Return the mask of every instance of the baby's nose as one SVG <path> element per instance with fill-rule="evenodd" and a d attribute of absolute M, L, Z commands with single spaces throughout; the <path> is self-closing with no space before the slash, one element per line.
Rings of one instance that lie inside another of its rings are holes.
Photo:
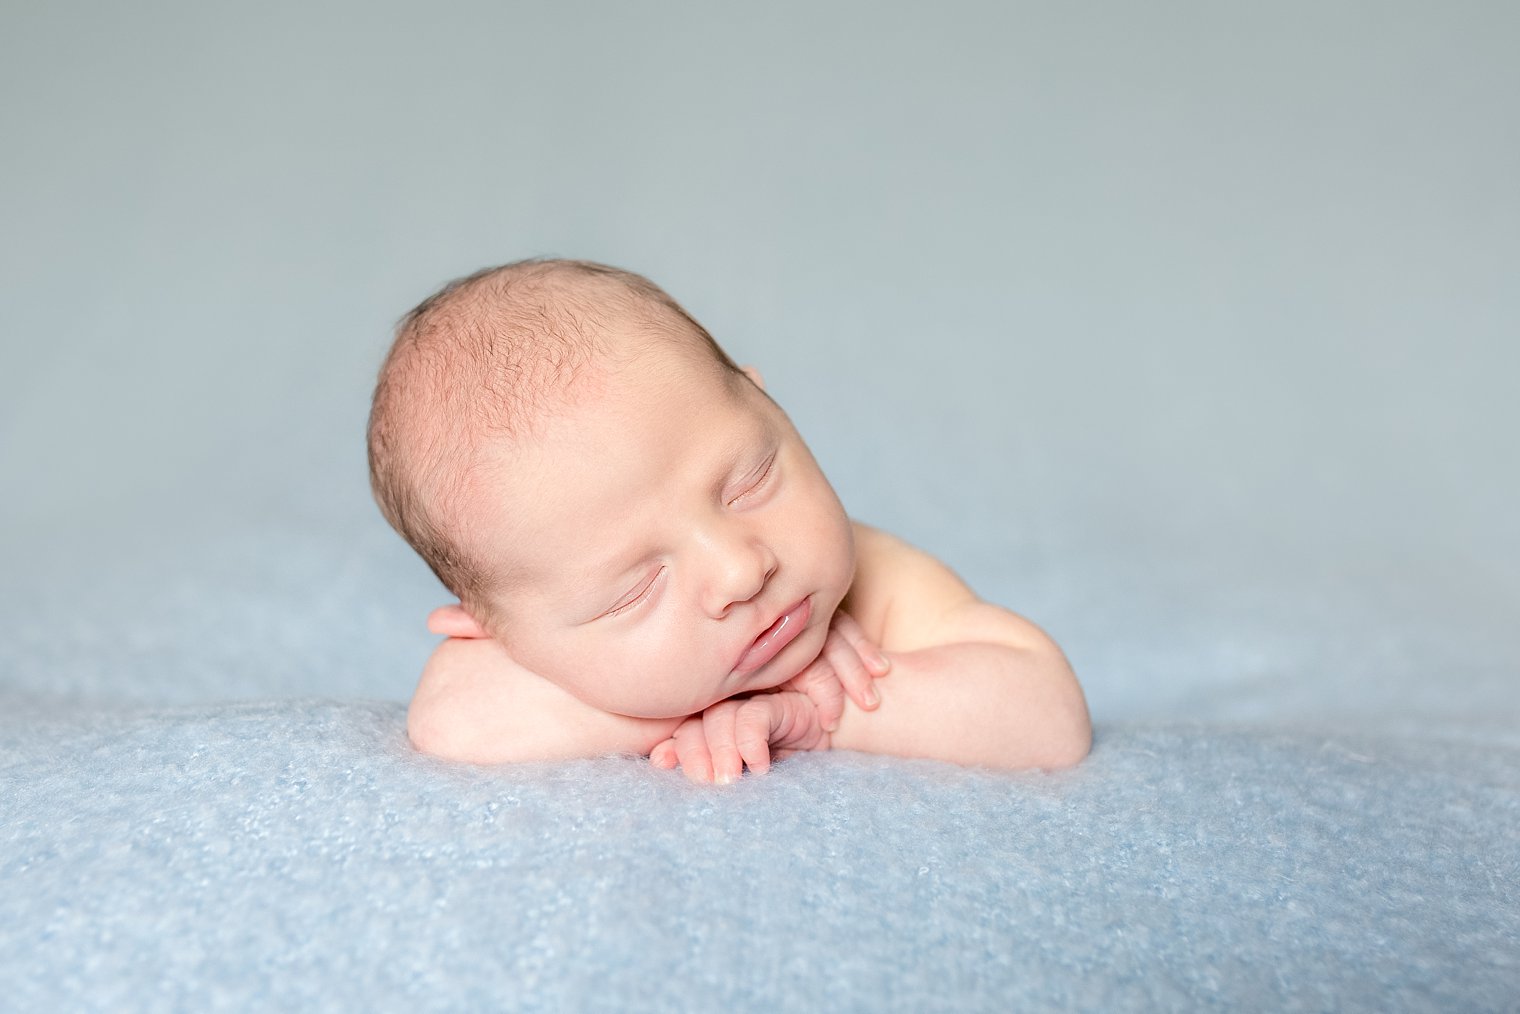
<path fill-rule="evenodd" d="M 775 555 L 763 541 L 743 539 L 727 543 L 715 557 L 715 568 L 708 594 L 708 612 L 715 617 L 721 618 L 735 605 L 754 599 L 765 587 L 778 565 Z"/>

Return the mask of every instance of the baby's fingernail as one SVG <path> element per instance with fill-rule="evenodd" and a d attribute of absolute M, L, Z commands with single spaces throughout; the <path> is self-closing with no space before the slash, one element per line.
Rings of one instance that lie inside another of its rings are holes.
<path fill-rule="evenodd" d="M 720 785 L 728 785 L 733 781 L 733 777 L 726 773 L 715 775 L 715 784 Z"/>
<path fill-rule="evenodd" d="M 825 727 L 825 731 L 832 733 L 833 732 L 837 731 L 839 723 L 839 719 L 832 719 Z"/>
<path fill-rule="evenodd" d="M 890 668 L 890 662 L 883 654 L 877 652 L 872 655 L 872 661 L 876 668 L 884 672 Z"/>
<path fill-rule="evenodd" d="M 869 707 L 876 707 L 880 702 L 880 698 L 878 693 L 874 687 L 868 686 L 863 694 Z"/>

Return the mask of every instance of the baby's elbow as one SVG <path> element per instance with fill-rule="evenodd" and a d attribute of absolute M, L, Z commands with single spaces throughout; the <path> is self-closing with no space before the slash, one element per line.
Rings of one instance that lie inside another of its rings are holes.
<path fill-rule="evenodd" d="M 468 659 L 459 657 L 451 640 L 441 646 L 429 661 L 408 709 L 406 726 L 408 739 L 418 752 L 443 760 L 467 763 L 494 763 L 508 758 L 502 755 L 500 736 L 494 742 L 483 734 L 483 721 L 490 713 L 472 689 Z"/>
<path fill-rule="evenodd" d="M 1060 770 L 1074 767 L 1087 757 L 1091 749 L 1092 739 L 1091 724 L 1084 706 L 1079 716 L 1075 715 L 1058 730 L 1046 746 L 1046 755 L 1040 767 L 1046 770 Z"/>
<path fill-rule="evenodd" d="M 1051 710 L 1052 720 L 1048 724 L 1039 767 L 1046 770 L 1058 770 L 1074 767 L 1090 754 L 1092 742 L 1092 730 L 1089 712 L 1080 685 L 1063 653 L 1052 644 L 1052 664 L 1060 670 L 1060 677 L 1057 681 L 1057 698 Z"/>
<path fill-rule="evenodd" d="M 466 762 L 473 760 L 467 741 L 468 737 L 461 735 L 462 730 L 448 708 L 439 706 L 435 701 L 414 699 L 407 713 L 407 735 L 412 745 L 418 752 L 444 760 Z"/>

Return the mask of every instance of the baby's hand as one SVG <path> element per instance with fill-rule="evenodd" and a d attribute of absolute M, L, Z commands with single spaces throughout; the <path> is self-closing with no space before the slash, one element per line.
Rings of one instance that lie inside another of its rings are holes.
<path fill-rule="evenodd" d="M 739 777 L 746 763 L 754 774 L 762 774 L 769 770 L 773 745 L 778 759 L 798 750 L 828 749 L 829 737 L 820 724 L 818 710 L 803 693 L 775 691 L 717 702 L 701 714 L 687 718 L 668 739 L 651 750 L 651 763 L 666 770 L 679 766 L 690 780 L 700 783 L 728 784 Z"/>
<path fill-rule="evenodd" d="M 879 704 L 879 697 L 872 684 L 874 679 L 886 675 L 890 663 L 852 617 L 841 610 L 835 612 L 822 650 L 817 658 L 798 674 L 778 688 L 804 693 L 816 707 L 822 729 L 826 732 L 836 731 L 843 712 L 845 692 L 862 710 L 874 710 Z"/>

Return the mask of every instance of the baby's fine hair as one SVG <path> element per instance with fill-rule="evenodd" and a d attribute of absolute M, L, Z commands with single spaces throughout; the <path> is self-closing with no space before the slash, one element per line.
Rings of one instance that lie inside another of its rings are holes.
<path fill-rule="evenodd" d="M 641 275 L 590 261 L 536 258 L 485 269 L 447 283 L 404 316 L 378 377 L 368 424 L 368 453 L 371 487 L 382 514 L 474 617 L 491 629 L 495 617 L 488 596 L 498 577 L 490 562 L 469 550 L 472 475 L 485 465 L 479 451 L 491 441 L 527 436 L 580 372 L 600 355 L 635 355 L 665 345 L 706 356 L 727 372 L 739 374 L 737 367 L 706 330 L 664 291 Z M 613 329 L 618 329 L 619 347 L 610 345 Z"/>

